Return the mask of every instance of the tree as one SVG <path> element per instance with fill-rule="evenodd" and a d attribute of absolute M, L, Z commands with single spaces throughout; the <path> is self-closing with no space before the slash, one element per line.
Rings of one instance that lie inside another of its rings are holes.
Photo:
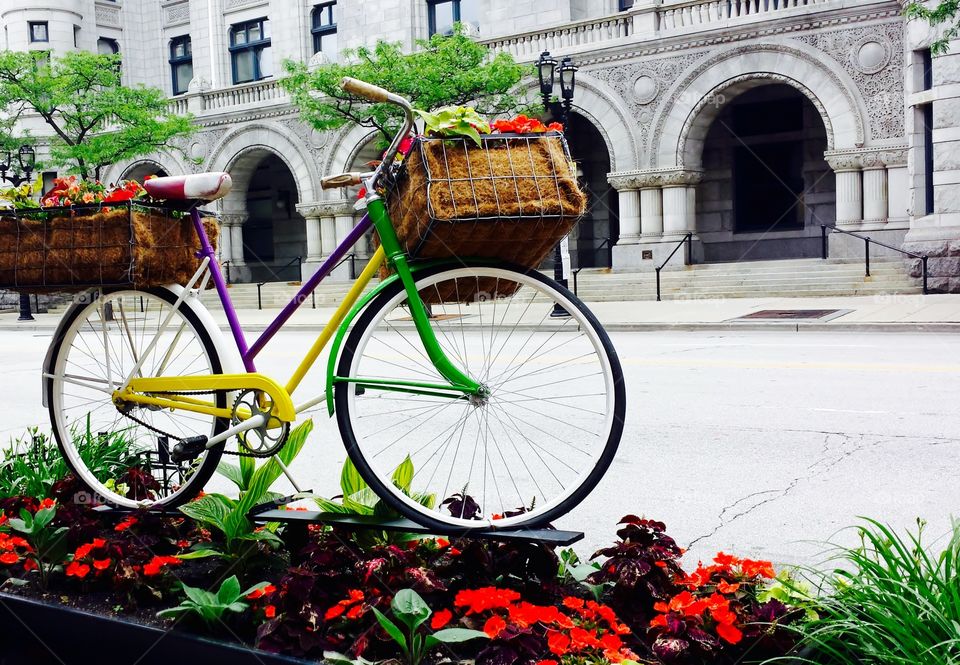
<path fill-rule="evenodd" d="M 518 82 L 530 71 L 515 62 L 510 54 L 503 52 L 492 55 L 487 47 L 470 39 L 459 29 L 451 36 L 433 35 L 430 40 L 418 40 L 416 52 L 404 54 L 399 43 L 379 41 L 373 49 L 363 47 L 342 52 L 345 64 L 334 63 L 311 69 L 302 63 L 288 61 L 283 64 L 288 75 L 280 84 L 290 92 L 304 119 L 318 130 L 333 130 L 350 123 L 377 128 L 384 142 L 393 138 L 401 123 L 402 113 L 395 105 L 366 103 L 343 92 L 339 81 L 346 76 L 361 79 L 410 99 L 416 109 L 428 110 L 445 105 L 473 105 L 481 114 L 492 115 L 514 112 L 528 106 Z"/>
<path fill-rule="evenodd" d="M 190 118 L 171 114 L 165 94 L 161 90 L 144 86 L 126 87 L 121 84 L 120 55 L 104 55 L 74 51 L 52 61 L 48 52 L 7 52 L 0 52 L 0 105 L 13 119 L 34 112 L 51 128 L 50 153 L 52 162 L 86 178 L 99 178 L 103 168 L 119 161 L 145 155 L 171 146 L 171 141 L 194 132 Z"/>
<path fill-rule="evenodd" d="M 947 25 L 940 37 L 931 44 L 931 52 L 934 56 L 946 53 L 949 49 L 949 42 L 960 32 L 960 26 L 957 16 L 960 11 L 960 0 L 941 0 L 938 4 L 931 6 L 927 3 L 912 1 L 905 6 L 904 13 L 909 18 L 917 18 L 925 20 L 932 26 L 936 27 L 947 23 Z"/>

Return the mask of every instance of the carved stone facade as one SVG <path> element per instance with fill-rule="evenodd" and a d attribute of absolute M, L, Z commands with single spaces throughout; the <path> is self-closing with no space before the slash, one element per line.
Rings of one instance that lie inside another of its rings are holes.
<path fill-rule="evenodd" d="M 596 151 L 604 152 L 613 194 L 591 192 L 598 203 L 616 200 L 608 216 L 620 230 L 612 256 L 615 269 L 651 269 L 657 256 L 689 232 L 697 243 L 744 241 L 727 223 L 737 186 L 731 160 L 736 144 L 717 142 L 719 123 L 733 123 L 729 109 L 748 98 L 781 109 L 803 109 L 805 125 L 791 134 L 802 151 L 805 220 L 801 228 L 773 233 L 765 242 L 808 241 L 822 220 L 899 244 L 909 231 L 914 242 L 949 243 L 960 236 L 960 174 L 957 142 L 943 142 L 937 151 L 935 211 L 923 211 L 924 165 L 920 106 L 934 103 L 937 130 L 960 124 L 960 98 L 949 97 L 960 80 L 960 55 L 934 59 L 934 90 L 918 89 L 917 54 L 934 36 L 905 21 L 895 0 L 831 0 L 768 11 L 764 2 L 746 14 L 737 14 L 738 3 L 639 0 L 622 13 L 616 0 L 547 0 L 528 10 L 509 0 L 472 0 L 489 20 L 475 27 L 478 38 L 528 64 L 545 48 L 558 57 L 571 56 L 579 67 L 574 110 L 597 130 Z M 199 131 L 174 150 L 112 167 L 106 177 L 118 180 L 141 162 L 155 162 L 170 174 L 212 169 L 232 171 L 240 188 L 223 203 L 232 259 L 239 255 L 257 160 L 274 154 L 289 171 L 296 186 L 297 223 L 305 224 L 307 264 L 319 262 L 349 229 L 351 191 L 322 192 L 317 185 L 322 174 L 348 170 L 369 158 L 371 130 L 355 126 L 321 133 L 303 123 L 273 78 L 234 86 L 228 45 L 231 25 L 265 17 L 269 22 L 272 60 L 312 60 L 310 13 L 319 0 L 203 0 L 145 0 L 141 3 L 94 0 L 48 0 L 54 50 L 72 50 L 73 31 L 66 29 L 69 11 L 91 18 L 81 26 L 81 48 L 95 48 L 93 24 L 118 27 L 104 35 L 120 40 L 128 80 L 170 89 L 169 42 L 185 35 L 192 37 L 194 78 L 187 93 L 172 100 L 177 111 L 194 113 Z M 383 0 L 372 13 L 361 0 L 337 0 L 339 45 L 371 44 L 377 37 L 400 41 L 407 48 L 428 33 L 428 0 Z M 13 23 L 22 19 L 0 8 L 0 27 L 10 26 L 9 35 L 27 34 Z M 746 131 L 748 148 L 777 140 L 776 131 L 761 139 Z M 5 0 L 5 5 L 32 4 L 27 0 Z M 731 153 L 718 163 L 716 153 L 722 149 Z M 860 250 L 837 245 L 838 254 Z"/>

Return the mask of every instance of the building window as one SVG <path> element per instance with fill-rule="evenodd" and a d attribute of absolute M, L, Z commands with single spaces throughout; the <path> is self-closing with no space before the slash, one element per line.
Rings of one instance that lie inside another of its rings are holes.
<path fill-rule="evenodd" d="M 929 90 L 933 87 L 932 64 L 932 52 L 930 48 L 924 49 L 919 52 L 918 64 L 921 68 L 921 74 L 920 78 L 921 90 Z"/>
<path fill-rule="evenodd" d="M 335 61 L 337 56 L 337 34 L 336 11 L 336 2 L 328 2 L 314 7 L 312 14 L 312 22 L 313 50 L 314 54 L 322 52 L 329 61 Z"/>
<path fill-rule="evenodd" d="M 619 0 L 619 11 L 625 11 L 633 8 L 635 0 Z"/>
<path fill-rule="evenodd" d="M 32 43 L 37 42 L 49 42 L 48 22 L 44 21 L 44 22 L 28 22 L 30 42 Z"/>
<path fill-rule="evenodd" d="M 120 52 L 119 45 L 116 39 L 102 37 L 97 40 L 97 49 L 99 54 L 104 55 L 114 55 Z"/>
<path fill-rule="evenodd" d="M 192 44 L 190 35 L 184 35 L 173 39 L 170 44 L 170 57 L 169 62 L 171 66 L 172 82 L 172 89 L 174 96 L 187 92 L 189 84 L 193 77 L 192 54 Z"/>
<path fill-rule="evenodd" d="M 259 80 L 272 75 L 272 63 L 270 59 L 270 49 L 271 42 L 268 31 L 269 22 L 265 18 L 233 25 L 230 31 L 230 47 L 233 75 L 233 82 L 236 84 Z"/>
<path fill-rule="evenodd" d="M 455 22 L 467 22 L 478 24 L 479 13 L 476 0 L 428 0 L 429 20 L 429 35 L 437 34 L 448 35 L 453 33 L 453 27 Z"/>
<path fill-rule="evenodd" d="M 79 36 L 81 28 L 77 25 L 73 26 L 74 47 L 79 49 Z"/>
<path fill-rule="evenodd" d="M 923 129 L 923 192 L 924 196 L 923 203 L 923 215 L 928 215 L 934 213 L 934 185 L 933 181 L 934 165 L 933 120 L 933 103 L 928 103 L 921 106 L 921 118 Z"/>

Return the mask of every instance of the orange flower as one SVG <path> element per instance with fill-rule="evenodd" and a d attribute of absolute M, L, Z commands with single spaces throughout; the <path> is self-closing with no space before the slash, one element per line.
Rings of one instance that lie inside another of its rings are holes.
<path fill-rule="evenodd" d="M 358 604 L 349 609 L 346 614 L 346 618 L 352 620 L 359 618 L 363 613 L 364 608 L 362 604 Z"/>
<path fill-rule="evenodd" d="M 665 628 L 667 625 L 666 614 L 659 614 L 651 620 L 649 624 L 652 627 L 660 627 Z"/>
<path fill-rule="evenodd" d="M 740 559 L 734 556 L 719 552 L 714 558 L 714 562 L 722 566 L 728 567 L 740 564 Z"/>
<path fill-rule="evenodd" d="M 520 594 L 514 591 L 506 589 L 499 589 L 495 587 L 485 587 L 473 590 L 463 590 L 458 593 L 454 601 L 455 607 L 468 607 L 467 614 L 472 614 L 482 612 L 486 610 L 504 608 L 508 606 L 513 602 L 520 599 Z"/>
<path fill-rule="evenodd" d="M 12 552 L 6 552 L 0 556 L 0 563 L 8 565 L 13 565 L 19 562 L 19 557 L 16 553 Z"/>
<path fill-rule="evenodd" d="M 330 621 L 340 616 L 345 612 L 345 606 L 338 604 L 333 606 L 327 610 L 324 616 L 325 621 Z"/>
<path fill-rule="evenodd" d="M 38 564 L 32 559 L 26 559 L 23 564 L 24 571 L 27 572 L 38 569 Z"/>
<path fill-rule="evenodd" d="M 109 558 L 101 560 L 93 560 L 93 568 L 99 571 L 106 570 L 111 564 L 111 560 Z"/>
<path fill-rule="evenodd" d="M 558 661 L 550 659 L 546 659 L 538 661 L 535 665 L 559 665 Z"/>
<path fill-rule="evenodd" d="M 448 624 L 451 620 L 453 615 L 451 611 L 447 609 L 442 609 L 435 613 L 431 619 L 430 626 L 432 630 L 439 630 Z"/>
<path fill-rule="evenodd" d="M 40 502 L 39 506 L 39 510 L 42 510 L 54 507 L 56 502 L 52 499 L 46 498 Z"/>
<path fill-rule="evenodd" d="M 165 556 L 154 556 L 151 561 L 144 565 L 142 571 L 145 576 L 154 576 L 159 575 L 162 569 L 167 566 L 180 564 L 181 560 L 175 557 Z"/>
<path fill-rule="evenodd" d="M 774 578 L 776 574 L 771 562 L 767 561 L 755 561 L 747 559 L 743 559 L 740 563 L 743 574 L 748 577 L 754 577 L 759 576 L 767 578 Z"/>
<path fill-rule="evenodd" d="M 450 541 L 444 538 L 437 538 L 435 542 L 438 548 L 443 549 L 450 545 Z"/>
<path fill-rule="evenodd" d="M 276 616 L 276 609 L 274 605 L 267 605 L 264 609 L 265 615 L 267 618 L 272 619 Z"/>
<path fill-rule="evenodd" d="M 117 524 L 114 528 L 115 531 L 120 532 L 124 531 L 128 529 L 137 523 L 137 517 L 130 516 L 123 521 Z"/>
<path fill-rule="evenodd" d="M 566 596 L 562 602 L 564 606 L 570 609 L 576 609 L 584 607 L 584 602 L 582 599 L 570 596 Z"/>
<path fill-rule="evenodd" d="M 721 580 L 717 585 L 717 591 L 724 594 L 731 594 L 736 592 L 740 587 L 740 583 L 729 583 L 723 580 Z"/>
<path fill-rule="evenodd" d="M 487 620 L 484 625 L 483 630 L 490 638 L 496 638 L 506 627 L 506 623 L 503 618 L 496 615 L 494 615 Z"/>

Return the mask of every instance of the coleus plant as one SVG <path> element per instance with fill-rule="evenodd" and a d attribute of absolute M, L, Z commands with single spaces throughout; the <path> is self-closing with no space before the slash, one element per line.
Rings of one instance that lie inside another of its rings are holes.
<path fill-rule="evenodd" d="M 479 115 L 474 108 L 465 106 L 449 106 L 439 108 L 432 112 L 414 110 L 425 123 L 424 133 L 429 136 L 448 138 L 466 137 L 474 141 L 477 145 L 481 145 L 480 134 L 489 134 L 491 130 L 489 123 Z"/>

